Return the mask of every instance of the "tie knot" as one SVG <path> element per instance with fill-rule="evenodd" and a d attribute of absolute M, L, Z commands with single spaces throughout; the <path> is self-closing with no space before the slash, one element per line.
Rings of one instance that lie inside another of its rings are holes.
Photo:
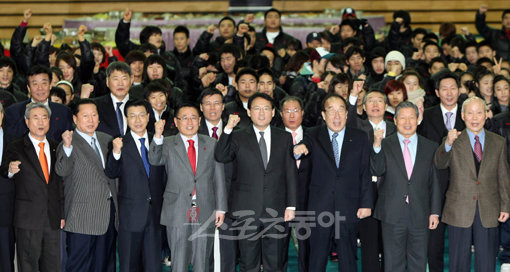
<path fill-rule="evenodd" d="M 41 142 L 37 145 L 42 149 L 44 148 L 44 142 Z"/>
<path fill-rule="evenodd" d="M 143 145 L 145 144 L 145 138 L 141 138 L 139 139 L 141 143 L 141 145 Z"/>
<path fill-rule="evenodd" d="M 453 112 L 446 112 L 445 114 L 447 118 L 450 118 L 453 114 Z"/>
<path fill-rule="evenodd" d="M 190 139 L 188 140 L 187 140 L 190 146 L 194 146 L 194 140 Z"/>
<path fill-rule="evenodd" d="M 121 108 L 119 107 L 124 103 L 122 102 L 116 102 L 117 106 L 117 108 Z"/>
<path fill-rule="evenodd" d="M 297 132 L 293 132 L 291 133 L 293 138 L 295 138 L 297 136 Z"/>
<path fill-rule="evenodd" d="M 217 132 L 218 128 L 218 126 L 217 128 L 216 126 L 212 128 L 212 130 L 213 132 Z"/>
<path fill-rule="evenodd" d="M 336 133 L 333 133 L 332 137 L 334 140 L 337 136 L 338 138 L 338 133 L 334 132 Z"/>
<path fill-rule="evenodd" d="M 475 135 L 475 141 L 478 142 L 479 140 L 479 136 L 477 135 Z"/>
<path fill-rule="evenodd" d="M 259 133 L 261 137 L 264 137 L 264 133 L 266 132 L 260 131 Z"/>
<path fill-rule="evenodd" d="M 94 145 L 95 145 L 96 140 L 93 136 L 91 139 L 91 144 Z"/>
<path fill-rule="evenodd" d="M 404 139 L 403 141 L 406 146 L 410 143 L 410 140 L 408 139 Z"/>

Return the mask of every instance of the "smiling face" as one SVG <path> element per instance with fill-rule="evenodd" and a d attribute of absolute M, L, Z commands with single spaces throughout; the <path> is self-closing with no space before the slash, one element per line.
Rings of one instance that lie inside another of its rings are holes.
<path fill-rule="evenodd" d="M 58 68 L 62 71 L 64 78 L 67 81 L 72 82 L 72 81 L 74 77 L 74 73 L 75 71 L 73 67 L 63 60 L 60 60 L 58 64 Z"/>
<path fill-rule="evenodd" d="M 418 90 L 420 87 L 418 78 L 414 75 L 409 75 L 408 77 L 407 75 L 403 82 L 406 87 L 406 89 L 408 92 L 412 92 Z"/>
<path fill-rule="evenodd" d="M 282 108 L 281 113 L 284 126 L 289 129 L 293 131 L 295 131 L 301 125 L 303 118 L 304 112 L 300 105 L 298 101 L 292 100 L 288 100 L 290 101 L 285 102 Z"/>
<path fill-rule="evenodd" d="M 327 126 L 331 131 L 335 132 L 339 132 L 345 128 L 347 117 L 347 112 L 346 103 L 337 97 L 330 97 L 325 102 L 324 106 L 324 110 L 321 114 Z"/>
<path fill-rule="evenodd" d="M 397 130 L 400 134 L 406 138 L 408 138 L 415 134 L 416 132 L 417 127 L 418 123 L 418 117 L 415 110 L 412 108 L 400 108 L 397 116 L 395 116 L 394 121 L 397 128 Z"/>
<path fill-rule="evenodd" d="M 367 94 L 366 101 L 364 105 L 364 109 L 366 113 L 369 118 L 382 118 L 384 115 L 387 105 L 385 101 L 385 99 L 384 94 L 383 94 L 379 92 L 371 92 Z"/>
<path fill-rule="evenodd" d="M 27 85 L 31 98 L 36 102 L 45 103 L 49 96 L 50 92 L 50 80 L 47 73 L 42 73 L 41 74 L 37 74 L 35 75 L 29 76 L 28 81 L 28 87 Z"/>
<path fill-rule="evenodd" d="M 29 113 L 30 118 L 25 119 L 26 124 L 30 132 L 31 136 L 40 141 L 44 141 L 47 131 L 48 133 L 49 127 L 50 117 L 47 110 L 43 108 L 33 108 Z"/>
<path fill-rule="evenodd" d="M 174 119 L 175 124 L 178 129 L 180 134 L 188 138 L 192 138 L 196 134 L 197 134 L 200 122 L 199 112 L 193 107 L 183 107 L 178 111 L 176 116 Z"/>
<path fill-rule="evenodd" d="M 492 96 L 493 92 L 492 88 L 493 86 L 493 79 L 494 79 L 493 75 L 489 74 L 482 77 L 479 81 L 477 85 L 478 85 L 481 95 L 485 97 L 489 97 Z"/>
<path fill-rule="evenodd" d="M 210 122 L 210 123 L 215 124 L 220 121 L 224 108 L 224 104 L 222 100 L 223 98 L 221 95 L 217 94 L 212 94 L 214 95 L 209 95 L 204 97 L 200 105 L 200 109 L 203 113 L 205 119 Z"/>
<path fill-rule="evenodd" d="M 147 75 L 150 81 L 163 78 L 164 70 L 163 66 L 161 64 L 157 63 L 154 63 L 147 66 Z"/>
<path fill-rule="evenodd" d="M 501 104 L 508 105 L 510 92 L 509 85 L 509 83 L 505 80 L 498 80 L 494 85 L 494 93 L 498 100 Z"/>
<path fill-rule="evenodd" d="M 476 134 L 480 133 L 484 126 L 486 118 L 486 106 L 484 101 L 480 99 L 473 99 L 469 101 L 463 105 L 462 118 L 464 121 L 467 129 Z"/>
<path fill-rule="evenodd" d="M 160 113 L 165 109 L 166 105 L 167 97 L 164 91 L 159 91 L 153 92 L 148 96 L 148 100 L 151 105 L 151 107 Z"/>
<path fill-rule="evenodd" d="M 131 131 L 132 131 L 136 134 L 141 137 L 145 134 L 147 125 L 149 121 L 149 115 L 146 110 L 147 109 L 143 106 L 132 106 L 127 109 L 127 114 L 126 118 L 127 120 L 127 124 Z"/>
<path fill-rule="evenodd" d="M 113 95 L 120 101 L 121 101 L 126 97 L 129 92 L 129 89 L 131 85 L 131 76 L 127 73 L 122 71 L 116 70 L 114 70 L 107 79 L 106 83 L 110 90 Z"/>
<path fill-rule="evenodd" d="M 441 103 L 446 109 L 451 110 L 457 105 L 458 98 L 460 94 L 460 91 L 457 84 L 456 80 L 453 78 L 445 78 L 440 81 L 439 86 L 439 90 L 436 90 L 436 94 L 439 98 Z"/>
<path fill-rule="evenodd" d="M 99 117 L 98 113 L 97 108 L 94 104 L 82 104 L 78 106 L 78 113 L 73 116 L 73 120 L 78 130 L 92 137 L 99 123 Z"/>
<path fill-rule="evenodd" d="M 9 66 L 5 66 L 1 68 L 0 69 L 0 87 L 6 88 L 9 87 L 13 79 L 14 74 L 13 69 Z"/>

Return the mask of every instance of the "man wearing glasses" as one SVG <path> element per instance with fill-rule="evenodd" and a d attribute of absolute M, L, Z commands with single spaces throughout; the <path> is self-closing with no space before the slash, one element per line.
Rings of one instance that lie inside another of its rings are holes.
<path fill-rule="evenodd" d="M 198 108 L 192 104 L 183 104 L 177 109 L 174 120 L 179 131 L 177 135 L 163 138 L 164 120 L 156 121 L 154 139 L 150 146 L 149 161 L 152 165 L 165 165 L 167 172 L 167 182 L 163 197 L 163 204 L 161 216 L 161 224 L 167 226 L 167 234 L 171 251 L 172 271 L 187 272 L 189 263 L 193 265 L 193 271 L 208 271 L 209 261 L 213 247 L 214 229 L 222 225 L 227 209 L 227 202 L 223 164 L 216 162 L 214 158 L 215 139 L 198 133 L 200 120 Z"/>
<path fill-rule="evenodd" d="M 234 127 L 240 122 L 239 115 L 231 114 L 223 133 L 218 142 L 215 153 L 216 160 L 224 163 L 233 162 L 234 172 L 229 195 L 230 211 L 235 220 L 233 226 L 238 227 L 238 234 L 240 257 L 240 271 L 259 271 L 262 263 L 265 271 L 282 271 L 284 250 L 283 245 L 286 236 L 285 232 L 284 221 L 291 221 L 295 216 L 295 211 L 297 203 L 297 174 L 296 163 L 292 155 L 292 138 L 290 134 L 270 125 L 275 112 L 273 101 L 266 93 L 256 93 L 249 98 L 247 106 L 247 113 L 253 124 L 233 132 Z"/>

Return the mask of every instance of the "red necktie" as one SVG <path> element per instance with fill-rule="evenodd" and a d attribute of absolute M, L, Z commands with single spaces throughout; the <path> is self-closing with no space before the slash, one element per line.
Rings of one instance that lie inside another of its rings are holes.
<path fill-rule="evenodd" d="M 39 144 L 40 150 L 39 154 L 39 158 L 41 166 L 46 182 L 49 183 L 49 172 L 48 167 L 47 158 L 44 152 L 44 142 L 40 142 Z"/>
<path fill-rule="evenodd" d="M 188 150 L 188 157 L 190 161 L 191 166 L 194 174 L 195 176 L 196 170 L 196 154 L 194 145 L 194 141 L 190 139 L 191 140 L 188 140 L 189 145 Z"/>
<path fill-rule="evenodd" d="M 212 129 L 213 133 L 212 134 L 212 138 L 216 139 L 217 140 L 218 140 L 218 136 L 217 133 L 218 127 L 213 127 Z"/>
<path fill-rule="evenodd" d="M 477 158 L 478 162 L 481 162 L 482 158 L 482 149 L 481 144 L 479 140 L 479 136 L 475 136 L 474 152 Z"/>

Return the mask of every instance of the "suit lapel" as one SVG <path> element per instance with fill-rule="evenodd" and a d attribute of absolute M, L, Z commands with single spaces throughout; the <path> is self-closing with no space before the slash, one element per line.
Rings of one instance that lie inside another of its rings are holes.
<path fill-rule="evenodd" d="M 482 159 L 480 164 L 480 168 L 477 176 L 481 176 L 483 170 L 485 165 L 487 165 L 485 164 L 494 165 L 498 162 L 493 160 L 494 156 L 483 156 L 486 154 L 495 154 L 499 153 L 495 145 L 491 134 L 490 135 L 486 129 L 485 132 L 485 140 L 484 145 L 482 148 L 483 152 L 482 155 Z M 473 161 L 474 163 L 474 159 L 473 157 Z"/>
<path fill-rule="evenodd" d="M 248 148 L 252 149 L 253 154 L 257 154 L 257 160 L 262 169 L 264 169 L 264 165 L 260 151 L 259 145 L 257 139 L 257 135 L 255 135 L 254 127 L 251 125 L 246 128 L 247 135 L 248 133 L 247 140 L 248 144 Z M 269 166 L 269 162 L 268 160 L 268 164 Z"/>
<path fill-rule="evenodd" d="M 419 158 L 423 158 L 424 152 L 425 152 L 424 148 L 424 142 L 419 138 L 421 137 L 417 135 L 417 146 L 416 155 L 412 172 L 411 176 L 411 180 L 412 179 L 416 172 L 415 170 L 418 169 L 425 169 L 426 167 L 424 160 L 417 159 Z"/>
<path fill-rule="evenodd" d="M 350 132 L 351 130 L 346 127 L 345 128 L 345 132 L 341 150 L 340 151 L 340 167 L 342 167 L 344 160 L 345 159 L 346 159 L 347 154 L 350 153 L 349 148 L 351 147 L 352 141 L 351 133 Z"/>
<path fill-rule="evenodd" d="M 319 136 L 318 134 L 319 139 L 319 143 L 329 158 L 331 163 L 333 164 L 336 169 L 336 164 L 334 156 L 332 144 L 328 133 L 327 127 L 324 125 L 319 131 Z"/>
<path fill-rule="evenodd" d="M 125 155 L 132 157 L 132 161 L 137 163 L 136 169 L 139 169 L 140 171 L 143 175 L 141 176 L 147 176 L 143 162 L 135 141 L 131 134 L 132 133 L 126 133 L 126 134 L 123 138 L 125 148 L 126 149 L 122 151 L 126 153 Z"/>
<path fill-rule="evenodd" d="M 390 152 L 392 152 L 395 159 L 395 164 L 396 162 L 397 168 L 398 166 L 406 179 L 408 178 L 407 171 L 405 167 L 405 163 L 404 161 L 403 154 L 397 134 L 395 134 L 389 139 L 391 143 L 391 147 L 392 147 Z"/>
<path fill-rule="evenodd" d="M 205 141 L 202 136 L 204 136 L 199 134 L 198 137 L 198 153 L 196 171 L 196 175 L 197 179 L 203 173 L 204 173 L 206 166 L 206 162 L 209 160 L 205 157 L 212 153 L 207 153 L 207 149 L 211 147 L 207 146 Z"/>
<path fill-rule="evenodd" d="M 466 130 L 464 130 L 458 138 L 453 145 L 458 145 L 459 151 L 460 153 L 461 151 L 461 156 L 465 161 L 466 166 L 468 166 L 471 176 L 475 177 L 476 178 L 477 177 L 475 164 L 473 152 L 470 141 L 469 136 Z M 486 146 L 487 144 L 487 139 L 486 137 L 485 144 Z M 483 158 L 482 161 L 483 163 Z"/>
<path fill-rule="evenodd" d="M 24 151 L 28 158 L 34 169 L 37 169 L 36 173 L 37 172 L 40 178 L 40 181 L 44 182 L 46 185 L 46 182 L 41 166 L 39 159 L 36 153 L 36 151 L 30 139 L 29 138 L 28 133 L 24 138 Z"/>
<path fill-rule="evenodd" d="M 447 129 L 445 125 L 443 115 L 440 106 L 438 104 L 434 110 L 434 116 L 436 117 L 432 124 L 435 128 L 435 129 L 438 133 L 438 135 L 446 135 L 447 133 Z"/>
<path fill-rule="evenodd" d="M 102 163 L 95 152 L 90 144 L 82 137 L 78 134 L 77 130 L 75 130 L 72 137 L 72 144 L 75 145 L 80 146 L 80 151 L 81 149 L 83 153 L 84 152 L 87 157 L 92 158 L 92 160 L 96 165 L 98 167 L 103 168 L 103 164 Z"/>
<path fill-rule="evenodd" d="M 271 141 L 270 152 L 268 160 L 268 164 L 266 168 L 267 173 L 268 172 L 271 170 L 272 160 L 274 159 L 272 159 L 277 153 L 276 147 L 280 145 L 280 141 L 279 143 L 280 137 L 278 137 L 278 136 L 275 128 L 271 127 Z"/>
<path fill-rule="evenodd" d="M 178 156 L 182 161 L 185 166 L 186 170 L 192 175 L 193 175 L 193 171 L 191 165 L 188 155 L 187 151 L 181 137 L 180 133 L 174 137 L 174 141 L 175 149 L 178 151 L 176 152 Z"/>
<path fill-rule="evenodd" d="M 109 93 L 106 98 L 106 100 L 105 111 L 106 111 L 103 117 L 106 122 L 109 126 L 113 128 L 117 128 L 117 131 L 121 132 L 120 131 L 118 128 L 117 115 L 116 116 L 115 106 L 113 105 L 113 101 Z"/>

